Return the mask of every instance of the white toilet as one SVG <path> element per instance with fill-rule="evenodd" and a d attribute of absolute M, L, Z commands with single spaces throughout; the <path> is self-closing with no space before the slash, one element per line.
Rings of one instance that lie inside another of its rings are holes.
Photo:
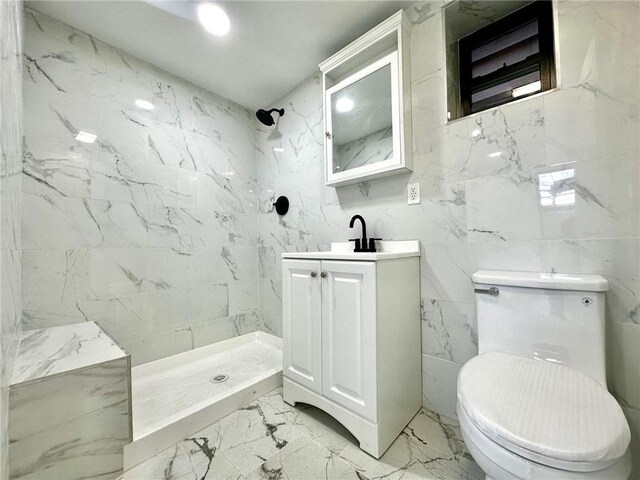
<path fill-rule="evenodd" d="M 581 479 L 626 480 L 631 473 L 630 431 L 621 408 L 606 388 L 605 357 L 605 293 L 609 284 L 601 276 L 492 271 L 479 271 L 473 275 L 477 306 L 479 354 L 464 365 L 459 373 L 457 410 L 464 439 L 469 451 L 489 479 L 577 480 Z"/>

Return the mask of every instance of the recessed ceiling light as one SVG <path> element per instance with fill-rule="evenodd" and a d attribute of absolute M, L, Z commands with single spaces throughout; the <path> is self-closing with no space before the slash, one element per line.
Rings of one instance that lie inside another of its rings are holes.
<path fill-rule="evenodd" d="M 209 32 L 217 36 L 222 36 L 227 34 L 230 29 L 230 22 L 229 18 L 222 8 L 212 3 L 200 3 L 197 8 L 198 18 L 203 27 Z"/>
<path fill-rule="evenodd" d="M 94 143 L 97 138 L 97 135 L 90 133 L 82 131 L 79 131 L 75 138 L 79 141 L 81 142 L 88 143 Z"/>
<path fill-rule="evenodd" d="M 154 110 L 155 106 L 150 102 L 142 99 L 138 99 L 133 103 L 139 108 L 145 110 Z"/>
<path fill-rule="evenodd" d="M 354 101 L 347 97 L 343 97 L 339 99 L 338 99 L 336 103 L 336 110 L 343 113 L 352 110 L 354 106 Z"/>

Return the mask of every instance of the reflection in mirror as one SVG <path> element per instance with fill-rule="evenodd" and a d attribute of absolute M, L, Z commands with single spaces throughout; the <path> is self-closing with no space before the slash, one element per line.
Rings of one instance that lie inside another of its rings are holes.
<path fill-rule="evenodd" d="M 391 67 L 387 65 L 331 95 L 333 146 L 333 172 L 339 172 L 379 162 L 393 158 L 393 148 L 391 82 Z"/>

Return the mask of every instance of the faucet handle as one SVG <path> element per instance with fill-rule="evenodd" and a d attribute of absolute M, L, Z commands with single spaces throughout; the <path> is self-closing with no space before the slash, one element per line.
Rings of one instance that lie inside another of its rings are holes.
<path fill-rule="evenodd" d="M 377 240 L 383 240 L 380 238 L 369 238 L 369 249 L 367 249 L 371 252 L 377 252 L 375 242 Z"/>
<path fill-rule="evenodd" d="M 358 252 L 362 251 L 361 246 L 361 240 L 360 238 L 356 238 L 354 239 L 349 239 L 349 241 L 355 241 L 355 245 L 354 252 Z M 365 246 L 366 248 L 366 245 Z"/>

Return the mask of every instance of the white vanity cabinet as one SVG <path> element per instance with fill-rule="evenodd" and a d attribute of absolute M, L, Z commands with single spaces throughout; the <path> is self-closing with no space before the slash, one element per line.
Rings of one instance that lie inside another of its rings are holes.
<path fill-rule="evenodd" d="M 341 252 L 339 243 L 329 252 L 283 254 L 283 309 L 284 399 L 289 403 L 304 402 L 325 410 L 348 428 L 359 441 L 362 449 L 379 458 L 421 407 L 421 368 L 419 288 L 419 242 L 380 242 L 387 245 L 387 251 L 372 253 Z M 394 245 L 404 251 L 393 251 Z"/>

